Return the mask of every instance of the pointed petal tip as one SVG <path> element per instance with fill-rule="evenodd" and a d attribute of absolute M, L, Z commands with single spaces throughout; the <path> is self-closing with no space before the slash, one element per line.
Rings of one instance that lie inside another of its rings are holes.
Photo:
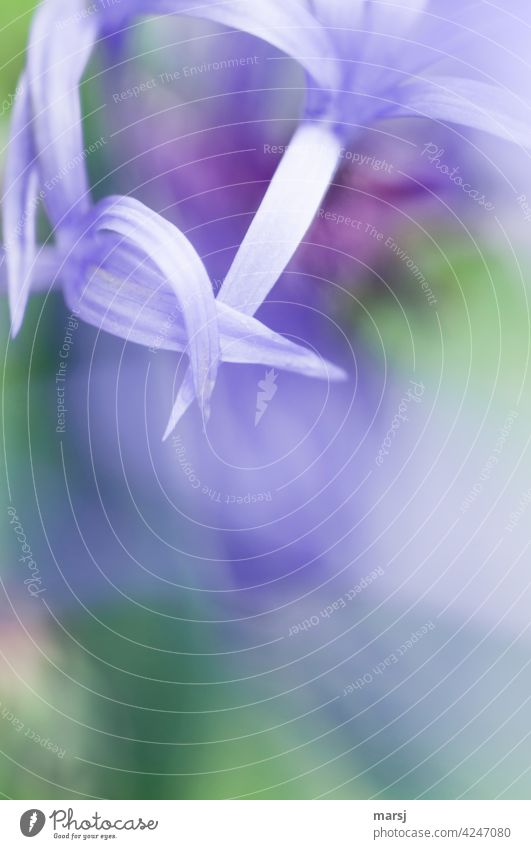
<path fill-rule="evenodd" d="M 323 380 L 329 383 L 345 382 L 351 378 L 348 371 L 344 368 L 315 353 L 311 355 L 308 361 L 308 369 L 305 374 L 304 367 L 297 371 L 302 376 L 306 376 L 310 378 Z"/>
<path fill-rule="evenodd" d="M 11 309 L 11 317 L 10 334 L 12 339 L 15 339 L 19 332 L 21 328 L 23 321 L 23 311 L 19 309 Z"/>
<path fill-rule="evenodd" d="M 337 382 L 346 382 L 349 378 L 349 374 L 343 367 L 332 364 L 327 362 L 326 364 L 328 368 L 328 376 L 330 381 Z"/>
<path fill-rule="evenodd" d="M 165 442 L 171 435 L 182 417 L 185 413 L 189 406 L 190 401 L 183 398 L 181 393 L 179 393 L 178 397 L 173 407 L 165 430 L 162 438 L 162 442 Z M 205 419 L 210 412 L 203 406 L 203 418 Z"/>
<path fill-rule="evenodd" d="M 175 424 L 173 423 L 171 417 L 165 430 L 161 442 L 166 442 L 172 433 L 175 427 Z"/>

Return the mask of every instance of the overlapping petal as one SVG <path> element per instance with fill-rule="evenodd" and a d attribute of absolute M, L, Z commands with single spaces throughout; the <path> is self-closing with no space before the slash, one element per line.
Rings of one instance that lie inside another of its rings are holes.
<path fill-rule="evenodd" d="M 296 132 L 280 163 L 224 281 L 219 294 L 222 301 L 250 314 L 256 311 L 272 289 L 314 219 L 322 199 L 332 180 L 339 160 L 341 143 L 329 126 L 311 122 L 302 124 Z"/>
<path fill-rule="evenodd" d="M 30 290 L 32 266 L 35 256 L 35 223 L 39 200 L 39 187 L 36 154 L 32 129 L 32 119 L 30 95 L 27 81 L 24 76 L 20 82 L 14 108 L 6 167 L 3 206 L 5 253 L 7 269 L 7 284 L 13 337 L 17 333 L 21 325 Z"/>
<path fill-rule="evenodd" d="M 90 246 L 84 245 L 78 257 L 75 248 L 63 271 L 65 282 L 65 296 L 69 305 L 84 321 L 130 342 L 138 343 L 154 350 L 186 351 L 189 344 L 183 312 L 168 282 L 151 258 L 133 244 L 111 234 L 101 234 Z M 222 361 L 242 364 L 257 363 L 303 374 L 310 377 L 340 381 L 346 377 L 342 369 L 329 363 L 313 352 L 274 332 L 256 319 L 215 300 L 220 339 L 220 355 Z M 193 379 L 189 379 L 186 408 L 195 398 Z"/>
<path fill-rule="evenodd" d="M 282 159 L 224 281 L 217 299 L 241 312 L 253 315 L 261 305 L 286 267 L 313 220 L 332 179 L 339 160 L 341 143 L 329 126 L 307 122 L 299 127 Z M 189 377 L 185 376 L 171 416 L 173 428 L 188 406 L 184 399 L 193 399 Z"/>
<path fill-rule="evenodd" d="M 113 237 L 111 242 L 104 240 L 88 255 L 83 275 L 65 274 L 66 284 L 65 294 L 70 307 L 89 323 L 125 339 L 153 349 L 184 351 L 188 344 L 182 312 L 168 283 L 151 261 L 129 245 Z M 347 377 L 343 370 L 321 358 L 312 351 L 294 343 L 272 330 L 255 318 L 244 314 L 216 300 L 222 360 L 235 363 L 260 363 L 311 376 L 338 380 Z"/>
<path fill-rule="evenodd" d="M 81 213 L 87 212 L 90 204 L 89 188 L 83 153 L 83 135 L 79 85 L 98 34 L 98 15 L 83 15 L 84 0 L 48 0 L 38 9 L 32 29 L 28 53 L 28 75 L 34 113 L 34 128 L 45 205 L 51 221 L 56 227 L 76 209 Z"/>
<path fill-rule="evenodd" d="M 343 67 L 342 85 L 351 88 L 360 108 L 367 101 L 372 102 L 370 117 L 373 121 L 393 115 L 413 114 L 443 121 L 456 122 L 490 132 L 524 145 L 528 144 L 530 135 L 528 118 L 514 105 L 509 107 L 507 93 L 481 82 L 446 76 L 404 83 L 404 74 L 395 74 L 394 86 L 388 80 L 393 77 L 394 56 L 413 49 L 408 42 L 409 33 L 428 8 L 428 0 L 366 0 L 352 4 L 346 0 L 309 0 L 309 8 L 321 22 L 335 48 L 335 57 L 338 67 Z M 280 275 L 303 237 L 320 201 L 319 193 L 309 188 L 300 194 L 306 211 L 298 213 L 293 201 L 299 164 L 304 161 L 304 150 L 309 151 L 306 163 L 311 159 L 313 127 L 302 124 L 272 180 L 270 187 L 240 248 L 220 295 L 234 305 L 233 297 L 240 300 L 242 309 L 246 309 L 246 298 L 256 304 L 260 296 L 265 297 Z M 332 92 L 332 107 L 328 107 L 327 119 L 335 123 L 338 134 L 344 134 L 351 123 L 352 100 L 346 97 L 349 91 Z M 328 137 L 329 164 L 320 169 L 327 158 L 316 155 L 315 166 L 318 178 L 322 176 L 321 197 L 328 187 L 335 171 L 334 152 L 335 135 L 333 126 L 324 130 L 323 135 Z M 314 91 L 309 101 L 311 114 L 315 115 L 318 101 Z M 278 245 L 269 255 L 265 246 L 274 242 Z M 299 145 L 302 150 L 302 159 L 295 155 Z"/>
<path fill-rule="evenodd" d="M 117 234 L 125 239 L 154 264 L 171 288 L 182 311 L 196 395 L 207 418 L 209 400 L 214 384 L 220 357 L 220 347 L 215 300 L 209 277 L 199 256 L 189 241 L 176 227 L 140 202 L 129 197 L 111 197 L 98 204 L 93 213 L 93 232 L 109 231 Z"/>
<path fill-rule="evenodd" d="M 89 207 L 89 190 L 83 154 L 83 139 L 79 84 L 99 34 L 112 21 L 116 27 L 125 25 L 137 16 L 175 13 L 204 18 L 251 33 L 299 60 L 322 86 L 334 86 L 334 70 L 322 63 L 322 56 L 330 51 L 326 34 L 298 0 L 223 0 L 219 2 L 194 3 L 183 0 L 131 0 L 118 9 L 112 5 L 105 5 L 88 15 L 85 0 L 47 0 L 38 10 L 32 27 L 28 55 L 28 72 L 35 117 L 35 132 L 42 182 L 48 186 L 45 202 L 52 223 L 56 225 L 77 206 L 83 214 Z"/>

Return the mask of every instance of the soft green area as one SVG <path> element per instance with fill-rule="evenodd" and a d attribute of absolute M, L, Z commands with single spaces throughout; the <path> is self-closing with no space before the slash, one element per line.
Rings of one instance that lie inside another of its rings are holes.
<path fill-rule="evenodd" d="M 124 798 L 220 798 L 258 793 L 265 798 L 309 798 L 337 785 L 337 798 L 370 797 L 392 780 L 386 762 L 373 771 L 372 764 L 392 748 L 376 739 L 372 747 L 342 759 L 340 754 L 371 733 L 370 715 L 357 725 L 348 725 L 350 705 L 333 705 L 329 714 L 317 711 L 304 721 L 289 721 L 312 710 L 303 692 L 289 703 L 284 716 L 277 703 L 268 701 L 267 677 L 234 688 L 220 683 L 242 674 L 244 667 L 230 660 L 230 641 L 220 647 L 207 631 L 183 620 L 216 618 L 225 614 L 204 603 L 167 602 L 174 620 L 156 617 L 124 602 L 110 605 L 98 597 L 86 615 L 72 606 L 62 614 L 60 626 L 25 611 L 22 625 L 10 616 L 8 624 L 0 621 L 0 711 L 6 709 L 0 723 L 0 794 L 17 799 L 95 797 Z M 385 350 L 388 370 L 410 377 L 413 371 L 432 387 L 439 385 L 443 400 L 465 397 L 470 405 L 490 399 L 505 412 L 518 404 L 525 411 L 530 381 L 527 375 L 529 315 L 525 286 L 515 259 L 485 245 L 481 256 L 453 235 L 440 236 L 438 251 L 427 241 L 407 245 L 436 295 L 438 303 L 433 307 L 398 259 L 386 262 L 384 272 L 395 296 L 369 284 L 359 296 L 360 306 L 352 310 L 352 335 L 380 361 Z M 33 474 L 47 481 L 46 499 L 50 502 L 63 487 L 53 423 L 53 378 L 65 315 L 60 297 L 55 296 L 41 316 L 43 298 L 32 299 L 21 335 L 10 347 L 2 387 L 5 438 L 8 446 L 10 480 L 19 510 L 32 517 L 36 534 L 39 526 L 33 498 Z M 0 102 L 7 104 L 0 118 L 0 150 L 7 136 L 10 103 L 22 65 L 32 0 L 2 0 L 0 7 Z M 0 560 L 0 578 L 11 577 L 16 571 L 12 534 L 4 519 L 8 495 L 4 475 L 1 480 L 0 543 L 9 554 Z M 467 766 L 437 791 L 449 797 L 466 789 L 480 769 Z M 422 793 L 425 785 L 413 775 L 386 795 L 398 798 Z M 376 726 L 390 723 L 401 707 L 399 698 L 378 708 Z M 31 740 L 33 732 L 47 738 L 67 754 L 55 757 Z M 4 354 L 9 333 L 6 300 L 0 305 L 0 337 Z M 175 647 L 175 655 L 139 649 L 135 641 Z M 84 498 L 86 469 L 81 459 L 73 489 Z M 216 710 L 223 700 L 256 705 L 250 709 Z M 480 792 L 489 797 L 499 789 L 487 776 Z M 87 128 L 87 140 L 98 138 L 102 128 L 96 122 Z M 446 769 L 430 763 L 434 782 Z M 26 410 L 30 392 L 31 456 Z M 271 655 L 270 664 L 284 662 L 281 651 Z M 338 689 L 322 693 L 322 702 L 335 697 Z M 119 500 L 121 491 L 110 484 L 109 495 Z M 84 95 L 89 106 L 98 91 L 87 91 Z M 260 639 L 251 632 L 245 636 L 249 644 Z M 343 730 L 334 736 L 326 733 L 337 725 Z M 359 772 L 361 777 L 352 786 L 347 780 Z M 417 760 L 430 748 L 425 742 Z M 75 453 L 74 436 L 67 449 Z M 464 686 L 457 680 L 456 697 Z M 120 762 L 123 772 L 110 768 Z"/>
<path fill-rule="evenodd" d="M 441 390 L 455 396 L 466 394 L 473 402 L 491 396 L 503 408 L 510 408 L 520 402 L 526 405 L 530 387 L 531 321 L 531 303 L 529 297 L 529 265 L 524 261 L 528 251 L 520 251 L 518 259 L 482 243 L 480 251 L 454 237 L 442 235 L 435 250 L 432 242 L 406 244 L 407 250 L 423 273 L 437 300 L 437 304 L 430 304 L 418 281 L 396 257 L 388 266 L 385 273 L 392 294 L 373 280 L 360 296 L 361 307 L 354 309 L 355 338 L 363 339 L 377 358 L 382 358 L 385 350 L 388 369 L 429 375 L 432 382 L 441 382 Z"/>

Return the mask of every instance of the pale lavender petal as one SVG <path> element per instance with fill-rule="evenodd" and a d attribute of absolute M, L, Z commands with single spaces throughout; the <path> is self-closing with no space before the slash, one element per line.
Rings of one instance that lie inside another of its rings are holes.
<path fill-rule="evenodd" d="M 82 256 L 77 257 L 74 253 L 69 272 L 63 273 L 65 281 L 65 294 L 69 307 L 77 312 L 83 320 L 112 334 L 152 349 L 184 351 L 188 344 L 182 309 L 176 301 L 174 293 L 151 259 L 134 247 L 109 234 L 83 250 Z M 346 377 L 345 372 L 307 349 L 278 334 L 253 317 L 243 314 L 216 300 L 222 360 L 235 363 L 261 363 L 281 369 L 332 380 L 340 380 Z"/>
<path fill-rule="evenodd" d="M 172 408 L 169 420 L 165 431 L 163 435 L 163 441 L 167 440 L 174 430 L 181 418 L 186 412 L 194 400 L 192 379 L 189 370 L 185 375 L 182 383 L 178 391 L 177 398 Z"/>
<path fill-rule="evenodd" d="M 138 251 L 120 237 L 102 233 L 99 237 L 91 239 L 88 235 L 79 247 L 74 248 L 67 261 L 67 270 L 64 276 L 64 294 L 69 308 L 77 313 L 81 319 L 103 331 L 124 339 L 150 348 L 183 351 L 187 344 L 186 330 L 183 319 L 183 315 L 173 292 L 166 280 L 152 268 L 143 251 Z"/>
<path fill-rule="evenodd" d="M 114 232 L 124 238 L 150 259 L 167 281 L 182 309 L 188 344 L 187 348 L 190 358 L 196 396 L 200 399 L 204 415 L 208 418 L 208 404 L 215 381 L 220 355 L 220 348 L 215 298 L 207 272 L 199 256 L 189 241 L 176 227 L 140 202 L 129 197 L 111 197 L 99 203 L 94 213 L 94 229 Z"/>
<path fill-rule="evenodd" d="M 264 198 L 247 232 L 218 295 L 218 300 L 250 315 L 258 309 L 284 270 L 315 217 L 322 199 L 332 180 L 340 158 L 341 142 L 327 126 L 314 123 L 304 123 L 297 130 L 275 173 Z M 190 377 L 186 374 L 172 412 L 166 435 L 172 430 L 193 399 Z"/>
<path fill-rule="evenodd" d="M 344 60 L 343 64 L 346 87 L 370 96 L 386 89 L 389 84 L 396 81 L 396 67 L 400 65 L 406 55 L 412 58 L 416 56 L 416 45 L 407 43 L 411 32 L 419 21 L 427 4 L 426 0 L 365 0 L 359 34 L 352 34 L 334 39 Z M 360 99 L 358 120 L 369 123 L 376 117 L 376 103 L 362 96 Z M 325 7 L 325 0 L 320 5 Z M 341 104 L 341 94 L 338 99 Z"/>
<path fill-rule="evenodd" d="M 304 123 L 296 131 L 279 165 L 223 283 L 218 297 L 224 302 L 251 315 L 259 308 L 288 264 L 316 215 L 322 200 L 330 185 L 339 162 L 341 142 L 326 124 Z"/>
<path fill-rule="evenodd" d="M 222 342 L 222 359 L 227 362 L 246 364 L 260 364 L 273 366 L 279 369 L 301 374 L 307 377 L 323 379 L 331 381 L 341 381 L 347 379 L 347 373 L 340 367 L 329 362 L 314 352 L 273 331 L 255 318 L 245 315 L 219 302 L 219 319 L 224 331 Z"/>
<path fill-rule="evenodd" d="M 65 295 L 69 308 L 75 311 L 82 320 L 125 340 L 143 345 L 153 351 L 164 350 L 184 351 L 188 346 L 187 335 L 182 312 L 168 283 L 144 252 L 110 234 L 102 234 L 101 238 L 88 244 L 82 242 L 81 251 L 73 252 L 62 275 L 65 281 Z M 346 372 L 309 350 L 278 334 L 253 317 L 243 314 L 216 300 L 222 361 L 236 363 L 257 363 L 318 378 L 336 381 L 346 379 Z M 187 409 L 195 397 L 193 380 L 189 371 L 185 392 L 179 394 Z"/>
<path fill-rule="evenodd" d="M 34 111 L 35 138 L 39 156 L 39 164 L 46 208 L 52 223 L 56 226 L 76 206 L 81 213 L 87 211 L 90 204 L 89 190 L 85 164 L 79 85 L 97 36 L 98 14 L 83 15 L 85 0 L 48 0 L 39 7 L 32 28 L 28 53 L 28 73 Z"/>
<path fill-rule="evenodd" d="M 323 379 L 334 382 L 346 380 L 348 375 L 343 369 L 318 356 L 313 352 L 288 340 L 284 337 L 275 334 L 277 339 L 270 341 L 254 336 L 250 338 L 240 338 L 235 341 L 227 337 L 222 338 L 222 359 L 226 362 L 244 364 L 260 364 L 299 374 L 306 377 Z M 173 406 L 167 426 L 163 436 L 163 441 L 169 437 L 182 417 L 194 400 L 194 390 L 190 372 L 187 372 L 178 392 L 177 398 Z"/>
<path fill-rule="evenodd" d="M 356 59 L 360 47 L 366 51 L 371 45 L 371 35 L 384 35 L 401 36 L 415 24 L 429 0 L 375 0 L 321 0 L 309 0 L 309 7 L 311 11 L 324 27 L 331 30 L 330 37 L 344 54 L 353 44 L 358 50 L 350 49 L 347 59 Z"/>
<path fill-rule="evenodd" d="M 341 30 L 347 30 L 351 38 L 352 32 L 360 26 L 366 9 L 366 0 L 354 0 L 350 3 L 347 3 L 342 0 L 309 0 L 308 4 L 311 11 L 324 27 L 333 29 L 335 32 L 331 34 L 334 39 L 341 37 Z"/>
<path fill-rule="evenodd" d="M 32 29 L 28 54 L 28 70 L 35 116 L 35 134 L 39 155 L 42 183 L 46 186 L 45 203 L 50 218 L 56 226 L 75 206 L 81 214 L 89 208 L 89 190 L 85 165 L 81 113 L 78 87 L 100 30 L 106 24 L 123 25 L 134 16 L 177 13 L 206 18 L 250 33 L 297 58 L 322 86 L 333 88 L 337 80 L 333 63 L 323 63 L 322 58 L 332 52 L 324 31 L 298 0 L 223 0 L 219 2 L 194 4 L 183 0 L 134 0 L 117 8 L 114 4 L 103 5 L 92 13 L 87 13 L 85 0 L 48 0 L 39 7 Z"/>
<path fill-rule="evenodd" d="M 523 103 L 515 96 L 497 87 L 477 80 L 445 76 L 437 76 L 430 79 L 417 80 L 406 84 L 396 91 L 397 104 L 391 108 L 390 113 L 395 116 L 424 117 L 447 123 L 454 123 L 487 132 L 527 148 L 531 147 L 531 111 L 528 105 Z"/>
<path fill-rule="evenodd" d="M 60 284 L 59 276 L 63 266 L 63 257 L 54 247 L 40 246 L 29 268 L 29 290 L 31 294 L 48 291 Z M 6 250 L 0 246 L 0 294 L 8 294 L 8 282 Z"/>
<path fill-rule="evenodd" d="M 428 0 L 365 0 L 368 19 L 371 23 L 375 32 L 396 35 L 407 32 L 415 23 L 428 4 Z"/>
<path fill-rule="evenodd" d="M 211 20 L 224 26 L 246 32 L 265 41 L 298 61 L 322 87 L 333 90 L 337 87 L 337 72 L 333 64 L 324 62 L 322 58 L 332 56 L 332 48 L 326 33 L 300 0 L 215 0 L 211 2 L 195 2 L 191 0 L 128 0 L 127 16 L 166 14 L 174 13 Z"/>
<path fill-rule="evenodd" d="M 11 330 L 14 337 L 20 328 L 31 287 L 31 267 L 36 253 L 35 230 L 36 215 L 39 201 L 39 187 L 31 120 L 31 103 L 26 78 L 22 77 L 20 83 L 12 117 L 9 147 L 7 156 L 3 202 L 4 238 L 9 302 L 11 318 Z"/>
<path fill-rule="evenodd" d="M 323 26 L 330 30 L 330 39 L 334 44 L 337 54 L 349 61 L 374 59 L 374 54 L 377 50 L 381 58 L 395 52 L 403 46 L 392 40 L 381 41 L 378 36 L 404 37 L 417 21 L 427 4 L 428 0 L 367 0 L 309 0 L 310 9 Z"/>

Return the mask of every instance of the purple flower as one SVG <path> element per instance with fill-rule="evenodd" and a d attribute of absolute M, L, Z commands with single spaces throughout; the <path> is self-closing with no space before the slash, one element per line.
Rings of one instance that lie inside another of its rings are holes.
<path fill-rule="evenodd" d="M 22 79 L 13 118 L 4 203 L 8 286 L 13 335 L 20 328 L 36 265 L 37 252 L 35 232 L 36 212 L 41 199 L 54 230 L 56 245 L 46 264 L 52 263 L 62 281 L 67 302 L 80 317 L 123 338 L 150 346 L 160 339 L 160 347 L 186 351 L 190 358 L 192 395 L 200 400 L 205 419 L 220 360 L 255 363 L 301 372 L 305 375 L 336 380 L 344 377 L 342 370 L 326 363 L 320 357 L 271 331 L 232 302 L 216 298 L 205 267 L 191 243 L 175 226 L 134 198 L 112 197 L 93 205 L 86 170 L 78 85 L 97 40 L 123 28 L 136 15 L 177 12 L 210 19 L 254 34 L 285 50 L 301 49 L 303 54 L 320 49 L 324 43 L 313 19 L 299 3 L 268 0 L 250 6 L 241 0 L 190 7 L 180 2 L 137 2 L 112 6 L 105 3 L 95 13 L 81 1 L 49 0 L 40 7 L 33 26 L 28 53 L 28 65 Z M 175 309 L 177 313 L 169 334 L 160 332 Z M 310 73 L 318 61 L 302 60 Z"/>
<path fill-rule="evenodd" d="M 480 38 L 473 28 L 460 25 L 461 6 L 456 4 L 449 21 L 432 0 L 356 0 L 306 0 L 305 5 L 319 21 L 330 50 L 322 57 L 320 72 L 309 82 L 305 114 L 294 135 L 224 281 L 218 299 L 252 315 L 267 296 L 286 267 L 314 219 L 341 161 L 345 143 L 379 121 L 406 117 L 427 118 L 445 124 L 457 124 L 490 133 L 523 146 L 531 146 L 531 127 L 520 97 L 485 80 L 495 77 L 496 66 L 488 73 L 481 68 L 480 79 L 471 78 L 475 68 L 469 64 L 467 76 L 461 75 L 467 40 L 471 45 Z M 192 379 L 188 373 L 177 398 L 166 434 L 170 433 L 194 397 Z M 489 17 L 494 20 L 501 12 L 489 3 L 474 4 L 483 29 Z M 506 15 L 504 39 L 509 38 L 519 20 Z M 444 59 L 444 73 L 432 74 L 432 68 Z M 319 83 L 322 76 L 335 81 L 333 88 Z"/>
<path fill-rule="evenodd" d="M 277 0 L 208 2 L 191 8 L 179 0 L 133 0 L 126 4 L 103 4 L 94 14 L 82 1 L 48 0 L 39 8 L 30 40 L 28 61 L 14 115 L 4 201 L 9 294 L 14 334 L 20 327 L 35 265 L 35 211 L 41 198 L 55 233 L 58 274 L 63 281 L 67 303 L 84 319 L 123 338 L 149 345 L 160 336 L 160 327 L 177 304 L 178 317 L 163 346 L 188 352 L 191 363 L 176 400 L 165 435 L 169 435 L 194 398 L 199 399 L 206 418 L 220 360 L 253 363 L 339 380 L 344 374 L 309 351 L 273 333 L 253 318 L 287 265 L 312 222 L 340 164 L 344 146 L 366 127 L 391 118 L 420 117 L 485 131 L 521 145 L 530 145 L 530 127 L 518 96 L 492 84 L 492 73 L 470 62 L 466 75 L 463 70 L 467 42 L 475 45 L 482 32 L 460 22 L 461 7 L 448 20 L 435 0 L 356 0 Z M 178 229 L 137 200 L 111 197 L 93 206 L 85 164 L 78 85 L 97 40 L 122 31 L 136 15 L 179 13 L 208 19 L 261 38 L 300 62 L 307 74 L 306 110 L 216 298 L 198 253 Z M 479 4 L 481 27 L 501 13 L 487 2 Z M 519 19 L 507 17 L 509 36 Z"/>

